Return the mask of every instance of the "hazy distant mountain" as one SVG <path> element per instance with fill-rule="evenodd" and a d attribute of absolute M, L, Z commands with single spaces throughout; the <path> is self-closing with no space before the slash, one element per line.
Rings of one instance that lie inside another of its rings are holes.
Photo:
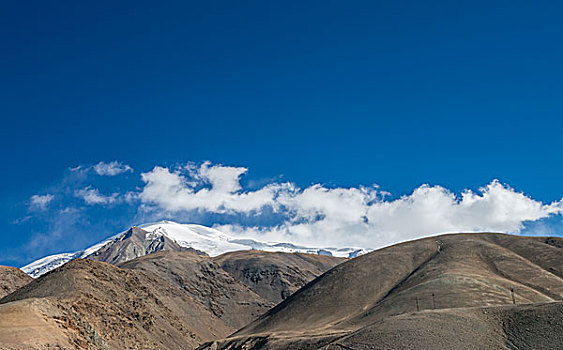
<path fill-rule="evenodd" d="M 250 251 L 229 253 L 216 257 L 201 256 L 192 251 L 161 251 L 116 265 L 84 259 L 76 259 L 38 278 L 0 300 L 0 348 L 23 349 L 64 348 L 113 349 L 192 349 L 204 342 L 223 337 L 250 322 L 314 278 L 345 259 L 318 255 Z M 121 244 L 119 251 L 128 254 L 134 250 L 132 245 Z M 140 232 L 133 230 L 131 236 Z"/>
<path fill-rule="evenodd" d="M 126 261 L 145 255 L 164 250 L 173 251 L 193 251 L 203 255 L 216 256 L 230 251 L 255 250 L 285 252 L 294 252 L 352 258 L 367 253 L 371 249 L 341 247 L 335 248 L 313 248 L 296 245 L 289 243 L 267 242 L 232 237 L 215 229 L 199 225 L 187 224 L 181 224 L 169 221 L 162 221 L 157 223 L 145 224 L 127 230 L 82 251 L 52 255 L 33 262 L 21 268 L 25 272 L 34 277 L 38 277 L 76 258 L 83 258 L 115 264 Z"/>
<path fill-rule="evenodd" d="M 459 234 L 433 237 L 400 244 L 367 254 L 339 265 L 304 287 L 259 318 L 235 333 L 232 337 L 205 345 L 202 349 L 286 349 L 290 348 L 311 349 L 445 349 L 474 348 L 563 349 L 563 240 L 558 238 L 533 238 L 496 234 Z"/>

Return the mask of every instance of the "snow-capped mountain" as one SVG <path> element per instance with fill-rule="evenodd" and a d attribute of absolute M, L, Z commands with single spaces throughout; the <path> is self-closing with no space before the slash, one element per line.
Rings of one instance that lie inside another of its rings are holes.
<path fill-rule="evenodd" d="M 21 268 L 25 272 L 35 278 L 40 276 L 76 258 L 85 258 L 104 261 L 115 264 L 133 259 L 136 257 L 162 250 L 192 250 L 212 256 L 220 255 L 227 252 L 243 250 L 259 250 L 275 252 L 304 253 L 353 258 L 371 251 L 371 249 L 359 248 L 314 248 L 301 246 L 290 243 L 270 242 L 234 237 L 212 228 L 193 224 L 181 224 L 170 221 L 161 221 L 154 223 L 141 225 L 120 233 L 109 238 L 84 250 L 71 253 L 65 253 L 48 256 L 33 262 Z"/>

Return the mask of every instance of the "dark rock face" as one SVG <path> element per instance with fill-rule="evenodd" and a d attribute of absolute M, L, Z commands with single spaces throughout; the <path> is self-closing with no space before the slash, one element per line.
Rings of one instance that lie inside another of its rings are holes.
<path fill-rule="evenodd" d="M 213 259 L 226 271 L 253 290 L 258 295 L 277 304 L 310 281 L 346 259 L 320 255 L 301 254 L 297 253 L 293 254 L 278 255 L 259 251 L 245 251 L 225 254 Z"/>
<path fill-rule="evenodd" d="M 234 337 L 206 345 L 210 347 L 238 349 L 257 343 L 265 349 L 291 348 L 367 349 L 379 343 L 382 348 L 418 349 L 423 348 L 479 348 L 480 344 L 491 344 L 490 348 L 521 348 L 511 344 L 536 344 L 531 348 L 561 348 L 563 327 L 561 319 L 563 308 L 563 252 L 560 238 L 531 238 L 497 234 L 458 234 L 440 236 L 404 243 L 376 251 L 341 264 L 314 280 L 253 322 L 235 333 Z M 541 325 L 536 334 L 551 332 L 546 343 L 531 333 L 533 318 Z"/>

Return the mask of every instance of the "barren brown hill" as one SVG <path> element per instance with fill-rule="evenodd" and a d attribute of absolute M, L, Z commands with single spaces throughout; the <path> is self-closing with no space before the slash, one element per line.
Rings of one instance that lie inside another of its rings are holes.
<path fill-rule="evenodd" d="M 194 347 L 205 339 L 210 339 L 229 331 L 229 327 L 215 317 L 206 307 L 166 281 L 134 270 L 122 269 L 106 263 L 76 259 L 36 280 L 0 301 L 0 345 L 17 348 L 59 346 L 66 349 L 75 348 L 109 349 L 142 347 L 147 349 L 158 348 L 185 348 Z M 37 337 L 50 340 L 37 343 Z"/>
<path fill-rule="evenodd" d="M 228 253 L 213 258 L 180 252 L 169 251 L 152 254 L 118 265 L 123 268 L 133 269 L 162 278 L 181 289 L 204 305 L 217 317 L 225 322 L 234 331 L 247 324 L 267 311 L 293 292 L 346 259 L 317 255 L 262 252 L 256 251 L 243 251 Z"/>
<path fill-rule="evenodd" d="M 106 263 L 77 259 L 41 277 L 6 297 L 0 301 L 0 348 L 26 349 L 31 348 L 65 348 L 114 349 L 125 348 L 148 349 L 187 349 L 194 348 L 203 342 L 225 336 L 270 308 L 277 301 L 265 299 L 253 292 L 251 288 L 224 270 L 211 258 L 198 255 L 191 252 L 178 252 L 168 251 L 145 256 L 125 263 L 118 267 Z M 290 266 L 293 254 L 265 253 L 279 256 L 280 268 L 287 269 L 283 262 L 285 256 Z M 330 267 L 341 261 L 333 258 Z"/>
<path fill-rule="evenodd" d="M 196 255 L 179 252 L 160 252 L 129 261 L 119 266 L 125 269 L 131 269 L 141 272 L 145 275 L 163 279 L 186 295 L 204 305 L 214 318 L 222 320 L 229 330 L 233 331 L 245 325 L 271 308 L 275 304 L 262 298 L 245 285 L 241 283 L 214 263 L 212 259 Z"/>
<path fill-rule="evenodd" d="M 5 266 L 0 266 L 0 299 L 32 281 L 33 279 L 18 268 Z"/>
<path fill-rule="evenodd" d="M 201 348 L 252 348 L 353 349 L 384 348 L 394 349 L 451 348 L 467 347 L 474 348 L 503 348 L 548 348 L 561 348 L 563 344 L 563 258 L 560 238 L 529 238 L 499 234 L 458 234 L 438 236 L 400 244 L 376 251 L 341 264 L 313 281 L 255 321 L 235 333 L 231 338 L 208 344 Z M 536 326 L 544 330 L 539 333 L 531 333 Z M 546 337 L 536 335 L 550 333 Z"/>

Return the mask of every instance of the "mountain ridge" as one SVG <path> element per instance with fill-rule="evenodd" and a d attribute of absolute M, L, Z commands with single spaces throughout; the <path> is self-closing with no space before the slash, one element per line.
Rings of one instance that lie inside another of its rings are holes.
<path fill-rule="evenodd" d="M 217 256 L 227 252 L 246 250 L 254 250 L 303 253 L 352 258 L 368 252 L 372 249 L 360 248 L 315 248 L 296 245 L 292 243 L 260 241 L 248 238 L 230 236 L 213 228 L 194 224 L 181 224 L 170 221 L 162 221 L 135 226 L 100 242 L 86 249 L 71 253 L 65 253 L 52 255 L 42 258 L 23 266 L 21 270 L 36 278 L 76 258 L 82 258 L 113 263 L 120 263 L 141 256 L 163 250 L 173 250 L 178 251 L 189 250 L 211 256 Z"/>

